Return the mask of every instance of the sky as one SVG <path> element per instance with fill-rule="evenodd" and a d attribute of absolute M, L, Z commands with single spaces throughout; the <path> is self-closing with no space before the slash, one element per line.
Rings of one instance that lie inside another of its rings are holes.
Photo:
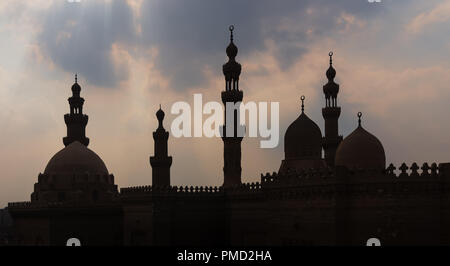
<path fill-rule="evenodd" d="M 346 136 L 357 127 L 357 112 L 363 112 L 363 126 L 383 142 L 388 164 L 450 162 L 450 121 L 448 117 L 450 95 L 450 0 L 383 0 L 379 3 L 370 3 L 366 0 L 280 0 L 188 0 L 82 0 L 78 2 L 63 0 L 1 0 L 0 5 L 0 170 L 0 208 L 10 202 L 30 200 L 33 185 L 51 157 L 64 146 L 61 139 L 67 134 L 63 115 L 69 111 L 68 100 L 76 72 L 85 100 L 84 111 L 89 117 L 86 133 L 90 140 L 89 148 L 95 151 L 104 161 L 119 187 L 151 185 L 151 170 L 149 159 L 153 152 L 152 132 L 158 126 L 155 115 L 160 103 L 166 113 L 165 128 L 169 130 L 175 115 L 170 114 L 170 107 L 177 101 L 193 102 L 193 94 L 201 92 L 204 101 L 220 101 L 220 93 L 224 88 L 222 66 L 227 60 L 225 49 L 229 42 L 229 25 L 235 25 L 234 40 L 239 49 L 237 59 L 242 65 L 240 88 L 244 93 L 244 101 L 280 102 L 280 144 L 274 149 L 260 149 L 258 138 L 245 138 L 242 144 L 242 182 L 259 182 L 261 173 L 277 171 L 284 156 L 283 139 L 285 130 L 300 113 L 300 95 L 306 95 L 305 112 L 323 130 L 324 125 L 321 110 L 325 103 L 322 87 L 326 82 L 325 72 L 328 67 L 328 51 L 334 51 L 333 64 L 337 72 L 336 80 L 340 85 L 338 102 L 342 109 L 339 125 L 340 134 Z M 169 152 L 173 157 L 171 180 L 172 185 L 221 185 L 223 181 L 223 146 L 221 138 L 173 138 L 169 137 Z"/>

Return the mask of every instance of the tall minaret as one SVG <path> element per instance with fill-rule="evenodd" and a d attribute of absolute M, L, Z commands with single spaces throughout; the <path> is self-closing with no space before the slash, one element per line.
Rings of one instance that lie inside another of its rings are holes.
<path fill-rule="evenodd" d="M 226 49 L 226 52 L 229 58 L 228 62 L 223 65 L 223 73 L 225 77 L 225 91 L 221 91 L 221 97 L 225 107 L 225 114 L 224 125 L 222 128 L 222 137 L 224 144 L 224 165 L 223 169 L 224 173 L 224 187 L 228 187 L 241 184 L 241 142 L 244 136 L 238 136 L 238 126 L 241 126 L 239 120 L 239 114 L 238 110 L 234 110 L 234 121 L 232 125 L 227 124 L 227 103 L 240 103 L 243 98 L 243 92 L 239 90 L 239 78 L 241 71 L 241 66 L 235 59 L 238 52 L 238 49 L 233 42 L 233 34 L 234 26 L 229 26 L 230 34 L 230 43 Z M 227 136 L 226 130 L 230 125 L 234 128 L 234 132 L 233 136 Z"/>
<path fill-rule="evenodd" d="M 164 129 L 163 124 L 163 120 L 165 115 L 160 106 L 160 108 L 156 114 L 158 121 L 158 128 L 153 132 L 154 146 L 154 156 L 150 156 L 150 163 L 152 167 L 152 187 L 161 187 L 170 186 L 170 169 L 172 162 L 172 157 L 168 155 L 168 143 L 169 133 Z"/>
<path fill-rule="evenodd" d="M 342 140 L 342 136 L 339 135 L 338 126 L 338 120 L 341 112 L 341 108 L 337 106 L 337 95 L 339 91 L 339 84 L 335 83 L 334 79 L 336 75 L 336 72 L 332 65 L 332 60 L 333 52 L 329 52 L 330 61 L 330 65 L 326 73 L 328 79 L 328 83 L 323 86 L 323 91 L 325 95 L 326 105 L 322 110 L 322 114 L 324 118 L 325 122 L 325 136 L 323 139 L 323 146 L 325 154 L 325 160 L 328 166 L 334 166 L 335 162 L 335 156 L 337 148 L 339 144 Z"/>
<path fill-rule="evenodd" d="M 77 81 L 77 74 L 75 74 L 75 82 L 72 86 L 72 96 L 68 99 L 70 107 L 70 113 L 64 115 L 64 119 L 67 127 L 67 136 L 63 138 L 63 142 L 66 147 L 73 142 L 78 141 L 88 147 L 89 142 L 89 138 L 85 137 L 85 129 L 88 122 L 88 116 L 82 113 L 84 99 L 80 95 L 81 88 Z"/>

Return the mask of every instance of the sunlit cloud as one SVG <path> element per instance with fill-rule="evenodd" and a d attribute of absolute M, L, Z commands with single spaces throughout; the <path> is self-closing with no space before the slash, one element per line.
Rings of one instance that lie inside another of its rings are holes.
<path fill-rule="evenodd" d="M 422 12 L 413 17 L 407 26 L 407 30 L 412 33 L 416 34 L 422 32 L 428 28 L 433 26 L 435 24 L 439 24 L 443 23 L 450 22 L 450 1 L 446 0 L 441 1 L 437 4 L 430 10 Z"/>

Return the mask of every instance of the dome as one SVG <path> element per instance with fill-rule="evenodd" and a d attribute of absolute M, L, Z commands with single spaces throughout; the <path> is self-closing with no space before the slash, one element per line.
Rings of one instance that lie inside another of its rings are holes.
<path fill-rule="evenodd" d="M 330 66 L 326 72 L 326 75 L 329 80 L 333 80 L 334 79 L 336 75 L 336 71 L 331 64 Z"/>
<path fill-rule="evenodd" d="M 78 74 L 75 74 L 75 82 L 72 86 L 71 89 L 73 93 L 73 95 L 79 95 L 81 90 L 81 88 L 77 81 L 78 79 Z"/>
<path fill-rule="evenodd" d="M 326 70 L 326 75 L 328 79 L 329 81 L 330 79 L 330 81 L 334 79 L 336 75 L 336 70 L 333 68 L 332 63 L 332 59 L 333 53 L 331 50 L 328 55 L 329 55 L 330 59 L 330 65 L 327 71 Z"/>
<path fill-rule="evenodd" d="M 79 93 L 81 91 L 81 87 L 80 86 L 77 82 L 73 84 L 71 88 L 72 92 L 77 93 Z"/>
<path fill-rule="evenodd" d="M 226 52 L 228 56 L 230 59 L 234 59 L 236 56 L 238 52 L 238 48 L 237 47 L 233 42 L 233 33 L 234 27 L 232 24 L 229 28 L 230 34 L 230 43 L 226 49 Z"/>
<path fill-rule="evenodd" d="M 74 141 L 69 145 L 64 148 L 58 152 L 51 158 L 46 167 L 43 174 L 57 175 L 70 174 L 85 174 L 87 173 L 91 175 L 108 175 L 108 171 L 104 162 L 96 153 L 89 149 L 84 145 L 77 141 Z"/>
<path fill-rule="evenodd" d="M 320 129 L 315 122 L 312 121 L 306 114 L 302 112 L 300 116 L 289 126 L 286 132 L 284 141 L 285 151 L 285 158 L 288 159 L 294 158 L 317 159 L 321 159 L 322 145 L 322 135 Z"/>
<path fill-rule="evenodd" d="M 335 164 L 337 166 L 345 166 L 350 169 L 354 168 L 369 169 L 378 169 L 382 170 L 385 169 L 386 158 L 385 157 L 385 152 L 381 142 L 373 135 L 367 131 L 360 125 L 352 133 L 343 140 L 336 151 Z"/>
<path fill-rule="evenodd" d="M 161 105 L 159 109 L 156 113 L 156 114 L 158 121 L 162 121 L 164 119 L 165 115 L 164 111 L 161 109 Z"/>
<path fill-rule="evenodd" d="M 238 49 L 236 45 L 231 41 L 227 48 L 226 47 L 226 52 L 227 56 L 231 58 L 235 58 L 238 52 Z"/>
<path fill-rule="evenodd" d="M 235 58 L 238 52 L 238 47 L 234 44 L 233 39 L 233 32 L 234 26 L 230 26 L 229 28 L 230 32 L 230 43 L 227 47 L 226 49 L 226 53 L 229 58 L 228 62 L 223 65 L 223 74 L 225 75 L 225 79 L 228 81 L 232 79 L 235 80 L 239 79 L 239 76 L 241 72 L 241 65 L 237 62 L 236 62 Z"/>

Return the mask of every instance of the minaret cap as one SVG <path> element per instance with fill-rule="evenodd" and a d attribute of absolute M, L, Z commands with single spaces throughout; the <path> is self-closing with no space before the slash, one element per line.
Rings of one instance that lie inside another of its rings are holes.
<path fill-rule="evenodd" d="M 74 95 L 79 95 L 79 94 L 81 90 L 81 88 L 77 81 L 78 77 L 77 73 L 76 75 L 75 73 L 75 83 L 73 84 L 71 89 Z"/>
<path fill-rule="evenodd" d="M 236 56 L 238 52 L 238 48 L 236 46 L 233 42 L 233 34 L 234 26 L 232 25 L 229 26 L 230 36 L 230 43 L 226 49 L 226 52 L 228 56 L 230 59 L 234 59 Z"/>
<path fill-rule="evenodd" d="M 327 71 L 326 70 L 326 75 L 329 81 L 330 79 L 330 81 L 334 80 L 334 79 L 336 75 L 336 70 L 333 68 L 332 63 L 332 59 L 333 53 L 331 50 L 328 55 L 329 55 L 330 59 L 330 65 Z"/>
<path fill-rule="evenodd" d="M 158 111 L 156 112 L 156 116 L 159 122 L 159 125 L 162 126 L 163 118 L 164 120 L 165 115 L 164 111 L 161 108 L 161 104 L 160 107 Z"/>

